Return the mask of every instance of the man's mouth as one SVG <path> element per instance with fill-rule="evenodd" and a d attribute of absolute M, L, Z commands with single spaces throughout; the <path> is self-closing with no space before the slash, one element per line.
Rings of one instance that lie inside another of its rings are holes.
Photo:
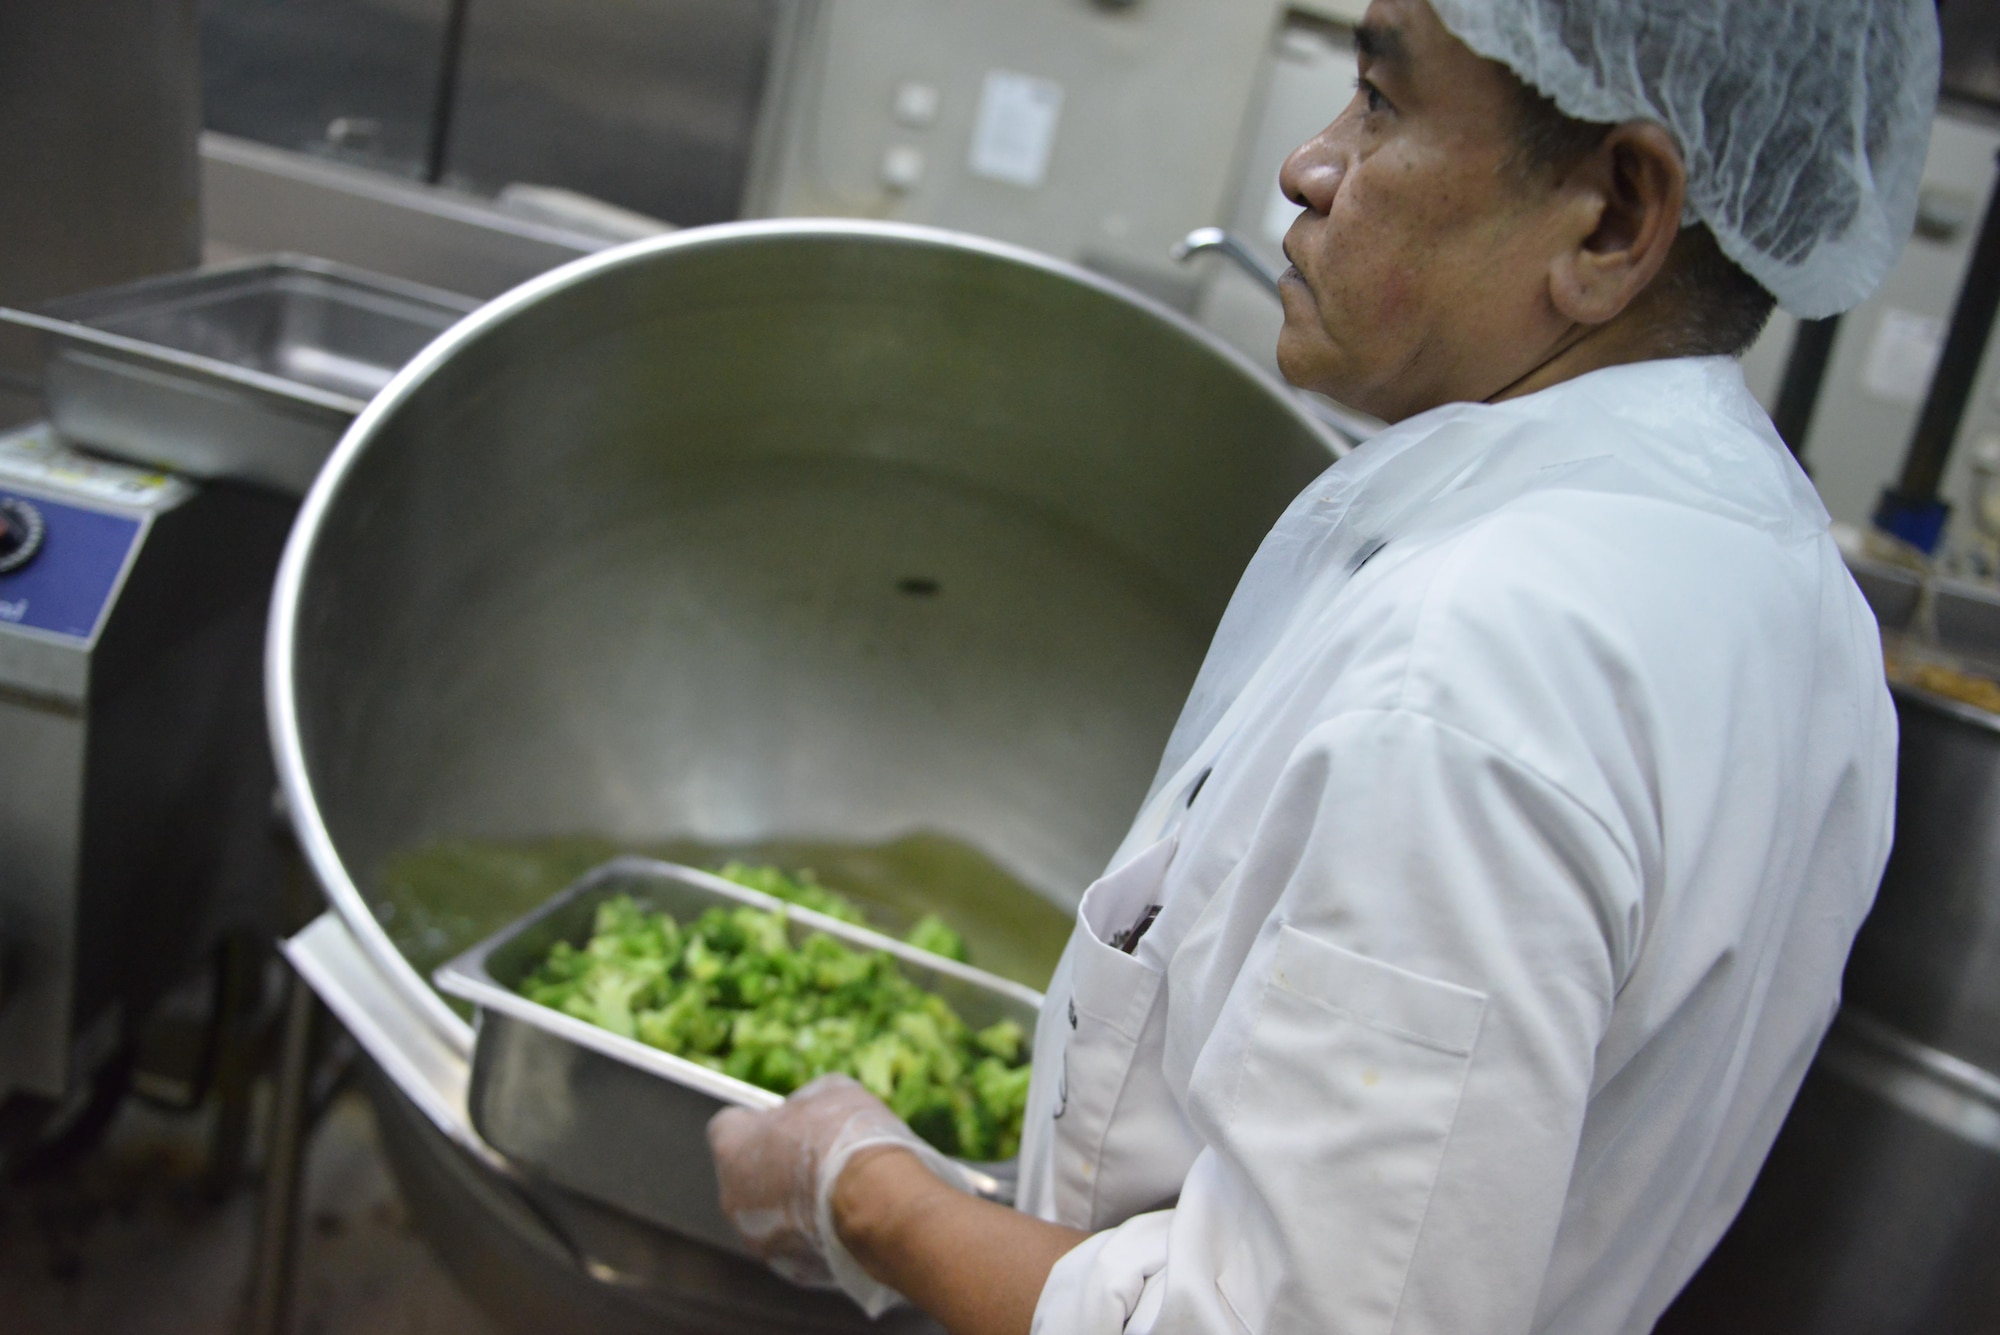
<path fill-rule="evenodd" d="M 1279 246 L 1287 262 L 1287 267 L 1279 276 L 1280 283 L 1291 280 L 1304 284 L 1305 280 L 1302 272 L 1290 252 L 1288 239 Z"/>

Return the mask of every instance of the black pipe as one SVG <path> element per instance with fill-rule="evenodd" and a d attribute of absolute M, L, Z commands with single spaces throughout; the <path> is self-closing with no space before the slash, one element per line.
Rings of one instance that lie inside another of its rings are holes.
<path fill-rule="evenodd" d="M 1913 508 L 1933 504 L 1979 370 L 2000 303 L 2000 187 L 1991 194 L 1927 399 L 1909 446 L 1894 498 L 1903 506 Z"/>
<path fill-rule="evenodd" d="M 1839 314 L 1825 319 L 1799 321 L 1789 354 L 1772 420 L 1779 433 L 1795 457 L 1802 459 L 1811 422 L 1820 394 L 1841 320 Z"/>
<path fill-rule="evenodd" d="M 432 185 L 442 182 L 456 98 L 456 91 L 463 46 L 469 0 L 449 0 L 445 22 L 425 166 L 425 180 Z"/>

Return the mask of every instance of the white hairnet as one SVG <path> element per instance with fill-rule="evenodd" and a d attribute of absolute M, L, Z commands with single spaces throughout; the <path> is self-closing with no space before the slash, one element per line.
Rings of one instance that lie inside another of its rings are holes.
<path fill-rule="evenodd" d="M 1722 250 L 1796 315 L 1816 319 L 1851 308 L 1869 295 L 1891 268 L 1912 228 L 1939 78 L 1939 35 L 1933 0 L 1430 0 L 1442 23 L 1476 53 L 1505 65 L 1572 117 L 1593 122 L 1652 120 L 1673 134 L 1686 158 L 1689 214 L 1711 227 Z"/>

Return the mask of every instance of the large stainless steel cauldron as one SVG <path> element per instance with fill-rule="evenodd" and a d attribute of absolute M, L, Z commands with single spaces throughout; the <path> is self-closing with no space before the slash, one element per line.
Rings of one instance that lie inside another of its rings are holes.
<path fill-rule="evenodd" d="M 864 224 L 765 223 L 684 232 L 580 261 L 498 299 L 424 352 L 355 423 L 306 504 L 279 582 L 270 651 L 275 744 L 303 844 L 329 897 L 395 988 L 448 1044 L 464 1047 L 468 1031 L 396 953 L 374 918 L 375 879 L 386 855 L 435 837 L 600 833 L 627 840 L 877 839 L 924 829 L 970 842 L 1057 903 L 1072 903 L 1121 835 L 1237 574 L 1282 505 L 1331 460 L 1329 440 L 1284 390 L 1180 318 L 1082 272 L 1017 250 L 935 232 Z"/>

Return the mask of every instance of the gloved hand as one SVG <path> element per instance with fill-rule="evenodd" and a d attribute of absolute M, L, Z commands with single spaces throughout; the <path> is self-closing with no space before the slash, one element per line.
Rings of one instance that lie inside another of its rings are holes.
<path fill-rule="evenodd" d="M 716 1161 L 722 1208 L 758 1255 L 787 1280 L 813 1287 L 838 1287 L 873 1317 L 899 1302 L 899 1295 L 867 1274 L 840 1242 L 832 1217 L 832 1192 L 842 1170 L 862 1150 L 889 1145 L 910 1150 L 947 1183 L 963 1191 L 971 1187 L 954 1163 L 918 1138 L 889 1108 L 851 1077 L 832 1073 L 812 1081 L 775 1109 L 763 1112 L 731 1107 L 713 1116 L 707 1134 Z"/>

